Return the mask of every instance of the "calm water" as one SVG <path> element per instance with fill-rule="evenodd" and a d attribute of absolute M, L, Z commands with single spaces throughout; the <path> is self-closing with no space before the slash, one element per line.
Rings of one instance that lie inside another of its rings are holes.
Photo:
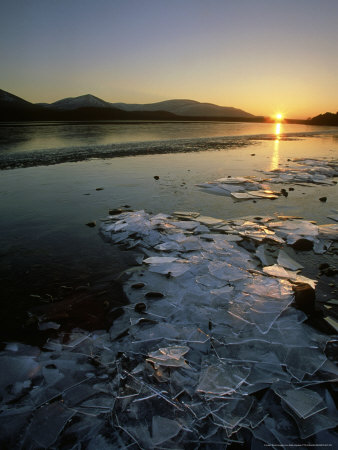
<path fill-rule="evenodd" d="M 48 123 L 0 124 L 0 156 L 9 153 L 16 153 L 53 150 L 62 150 L 67 151 L 71 149 L 86 148 L 89 152 L 92 148 L 122 146 L 127 153 L 130 148 L 134 148 L 135 144 L 184 140 L 193 140 L 207 138 L 226 138 L 243 136 L 266 135 L 274 136 L 276 132 L 276 124 L 255 123 L 207 122 L 174 122 L 100 123 Z M 335 131 L 335 128 L 300 125 L 282 124 L 278 132 L 282 134 L 330 132 Z"/>

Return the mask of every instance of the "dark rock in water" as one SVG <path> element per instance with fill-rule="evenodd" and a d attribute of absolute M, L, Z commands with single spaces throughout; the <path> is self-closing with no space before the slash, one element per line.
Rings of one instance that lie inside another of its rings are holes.
<path fill-rule="evenodd" d="M 154 176 L 155 181 L 156 180 L 159 180 L 160 177 L 156 175 L 157 176 Z"/>
<path fill-rule="evenodd" d="M 308 314 L 313 313 L 315 308 L 315 290 L 309 285 L 304 283 L 293 287 L 295 295 L 295 301 L 297 308 Z"/>
<path fill-rule="evenodd" d="M 139 313 L 143 313 L 146 309 L 146 304 L 142 302 L 138 303 L 137 303 L 134 308 L 135 312 Z"/>
<path fill-rule="evenodd" d="M 96 226 L 96 222 L 95 221 L 91 221 L 91 222 L 86 223 L 86 226 L 91 227 L 91 228 Z"/>
<path fill-rule="evenodd" d="M 144 287 L 145 285 L 144 283 L 140 282 L 141 283 L 136 283 L 131 286 L 133 289 L 140 289 Z"/>
<path fill-rule="evenodd" d="M 96 191 L 100 191 L 105 189 L 102 187 L 98 187 L 100 188 L 96 188 Z"/>
<path fill-rule="evenodd" d="M 118 208 L 114 209 L 110 209 L 109 211 L 109 215 L 118 215 L 122 213 L 123 211 L 122 209 Z"/>
<path fill-rule="evenodd" d="M 161 293 L 157 292 L 149 292 L 145 294 L 145 297 L 148 298 L 162 298 L 165 296 Z"/>
<path fill-rule="evenodd" d="M 318 199 L 322 202 L 326 202 L 327 201 L 327 197 L 322 197 Z"/>
<path fill-rule="evenodd" d="M 311 241 L 303 238 L 298 240 L 291 246 L 296 250 L 305 251 L 307 251 L 312 250 L 314 243 Z"/>
<path fill-rule="evenodd" d="M 131 210 L 127 208 L 131 208 L 130 207 L 129 205 L 125 205 L 119 208 L 109 209 L 108 214 L 111 215 L 118 215 L 124 212 L 131 212 Z"/>
<path fill-rule="evenodd" d="M 283 187 L 281 190 L 281 194 L 285 197 L 288 197 L 288 193 Z"/>
<path fill-rule="evenodd" d="M 292 191 L 296 190 L 292 187 L 291 187 L 287 190 Z"/>

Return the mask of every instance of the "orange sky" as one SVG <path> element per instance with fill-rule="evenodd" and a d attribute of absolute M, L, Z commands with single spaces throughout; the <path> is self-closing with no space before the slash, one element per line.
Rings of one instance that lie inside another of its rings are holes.
<path fill-rule="evenodd" d="M 170 0 L 96 0 L 60 0 L 56 2 L 37 0 L 31 2 L 4 0 L 0 21 L 0 52 L 1 56 L 0 87 L 32 102 L 50 102 L 66 97 L 90 93 L 111 102 L 147 103 L 175 98 L 186 98 L 240 108 L 256 115 L 270 115 L 280 111 L 289 118 L 305 118 L 329 111 L 338 111 L 338 0 L 286 0 L 278 2 L 270 0 L 242 0 L 237 2 L 221 0 Z"/>

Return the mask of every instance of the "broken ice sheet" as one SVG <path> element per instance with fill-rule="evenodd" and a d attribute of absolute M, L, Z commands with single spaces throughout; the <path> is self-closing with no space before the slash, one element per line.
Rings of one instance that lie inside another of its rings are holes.
<path fill-rule="evenodd" d="M 159 445 L 175 437 L 180 432 L 181 428 L 180 424 L 176 421 L 164 417 L 158 416 L 153 416 L 152 421 L 152 439 L 155 446 Z"/>
<path fill-rule="evenodd" d="M 212 217 L 206 216 L 202 216 L 202 215 L 198 217 L 198 222 L 202 224 L 202 225 L 211 226 L 216 225 L 220 225 L 225 222 L 224 221 L 223 219 L 219 219 Z"/>
<path fill-rule="evenodd" d="M 203 286 L 212 288 L 217 289 L 226 287 L 228 289 L 229 287 L 226 280 L 221 280 L 209 274 L 205 274 L 207 275 L 203 275 L 196 277 L 196 282 L 201 285 Z"/>
<path fill-rule="evenodd" d="M 299 417 L 296 413 L 286 402 L 282 402 L 282 405 L 286 412 L 291 415 L 295 421 L 299 430 L 300 435 L 301 439 L 307 439 L 321 431 L 337 427 L 338 421 L 338 416 L 337 411 L 332 412 L 332 411 L 323 410 L 304 419 Z"/>
<path fill-rule="evenodd" d="M 273 298 L 277 300 L 293 300 L 289 297 L 293 296 L 293 292 L 291 284 L 287 280 L 271 278 L 260 275 L 257 275 L 246 281 L 242 288 L 243 291 L 252 294 L 266 298 Z"/>
<path fill-rule="evenodd" d="M 144 378 L 146 370 L 150 371 L 157 383 L 161 382 L 164 389 L 157 390 L 149 382 L 149 392 L 127 399 L 123 409 L 128 420 L 126 427 L 134 433 L 130 415 L 136 403 L 143 406 L 145 396 L 157 401 L 164 398 L 166 406 L 165 410 L 155 409 L 152 417 L 160 416 L 170 420 L 167 409 L 178 405 L 170 397 L 179 395 L 181 401 L 191 397 L 191 404 L 197 404 L 201 398 L 208 404 L 216 398 L 229 399 L 253 398 L 251 394 L 266 389 L 273 394 L 272 402 L 279 404 L 283 399 L 273 393 L 271 385 L 281 380 L 285 381 L 289 389 L 293 389 L 291 378 L 299 390 L 313 386 L 317 389 L 319 384 L 337 377 L 328 367 L 324 353 L 325 343 L 316 333 L 309 333 L 303 324 L 304 316 L 288 307 L 294 298 L 292 284 L 286 279 L 277 278 L 257 272 L 257 262 L 252 253 L 227 240 L 224 231 L 238 237 L 239 232 L 248 234 L 243 238 L 253 251 L 258 239 L 275 239 L 274 231 L 278 234 L 278 249 L 272 244 L 268 247 L 274 249 L 272 261 L 262 263 L 266 266 L 271 266 L 276 262 L 278 251 L 285 244 L 283 238 L 307 239 L 316 245 L 327 234 L 317 235 L 315 225 L 287 219 L 276 223 L 276 219 L 252 217 L 229 221 L 207 219 L 211 234 L 201 227 L 197 218 L 187 225 L 187 221 L 176 221 L 143 215 L 143 225 L 138 223 L 138 238 L 147 258 L 159 257 L 155 250 L 166 251 L 162 256 L 177 258 L 185 257 L 192 269 L 176 278 L 167 277 L 150 271 L 153 267 L 180 264 L 179 260 L 163 263 L 143 265 L 142 270 L 142 280 L 148 289 L 132 289 L 130 285 L 140 282 L 139 274 L 134 273 L 124 289 L 132 304 L 126 310 L 133 322 L 128 335 L 121 337 L 120 343 L 126 358 L 130 359 L 131 367 L 139 366 L 141 357 L 144 369 L 138 369 L 137 375 Z M 259 428 L 268 411 L 274 427 L 271 439 L 277 444 L 299 442 L 298 430 L 292 418 L 280 407 L 274 410 L 258 402 L 262 408 L 261 413 L 252 423 L 243 419 L 232 428 L 232 423 L 217 419 L 223 436 L 245 428 Z M 166 362 L 186 360 L 191 368 L 158 365 L 156 370 L 144 362 L 147 357 L 161 360 L 162 355 L 153 351 L 159 347 L 166 349 L 174 343 L 178 346 L 189 346 L 189 355 L 177 355 L 176 359 L 164 354 Z M 152 434 L 151 417 L 139 430 L 146 437 L 143 447 L 155 445 L 148 433 Z M 294 425 L 289 435 L 284 438 L 283 433 L 290 424 L 278 428 L 278 421 L 282 414 Z M 144 298 L 145 292 L 162 292 L 166 296 L 159 300 Z M 324 404 L 319 403 L 307 413 L 316 417 Z M 146 311 L 134 312 L 134 305 L 142 301 L 146 306 Z M 231 377 L 233 369 L 246 371 L 235 379 Z M 201 419 L 206 416 L 204 409 L 198 407 L 197 416 Z M 182 428 L 172 439 L 183 438 L 185 432 Z M 214 424 L 215 431 L 207 436 L 222 436 Z M 169 448 L 172 444 L 170 439 L 159 446 Z M 134 320 L 136 316 L 147 317 L 148 322 Z M 210 412 L 217 414 L 218 407 L 210 407 Z M 297 274 L 292 283 L 303 278 Z M 155 241 L 151 234 L 156 228 Z M 237 279 L 238 273 L 245 276 Z M 125 214 L 125 222 L 130 221 Z M 294 254 L 287 250 L 288 256 Z M 206 420 L 211 425 L 210 417 Z"/>
<path fill-rule="evenodd" d="M 278 264 L 273 264 L 275 265 L 263 267 L 263 272 L 267 273 L 269 275 L 281 278 L 293 278 L 297 275 L 293 272 L 291 272 Z"/>
<path fill-rule="evenodd" d="M 272 388 L 276 394 L 284 400 L 288 405 L 300 418 L 304 418 L 308 417 L 311 412 L 317 406 L 322 402 L 322 398 L 319 394 L 314 391 L 305 388 L 297 389 L 293 388 L 292 385 L 280 382 L 272 386 Z"/>
<path fill-rule="evenodd" d="M 272 255 L 272 252 L 269 252 L 270 247 L 265 244 L 262 244 L 257 247 L 256 253 L 257 259 L 258 257 L 261 262 L 263 266 L 266 266 L 273 265 L 275 261 Z"/>
<path fill-rule="evenodd" d="M 161 256 L 159 257 L 150 257 L 146 259 L 143 260 L 144 263 L 149 264 L 157 264 L 172 263 L 178 259 L 175 257 L 169 257 Z"/>
<path fill-rule="evenodd" d="M 277 382 L 281 380 L 288 382 L 290 381 L 291 377 L 288 373 L 284 371 L 281 364 L 265 363 L 255 363 L 251 370 L 249 377 L 247 378 L 246 382 L 253 385 L 257 384 L 266 383 L 270 385 Z"/>
<path fill-rule="evenodd" d="M 286 350 L 282 345 L 276 344 L 272 344 L 262 340 L 252 340 L 247 342 L 242 342 L 238 344 L 220 345 L 215 347 L 218 357 L 226 363 L 231 362 L 235 364 L 246 363 L 249 368 L 251 363 L 268 364 L 278 366 L 282 366 Z M 245 364 L 241 365 L 245 367 Z"/>
<path fill-rule="evenodd" d="M 250 277 L 247 271 L 241 269 L 225 262 L 219 261 L 213 261 L 209 263 L 208 267 L 210 274 L 214 276 L 219 279 L 227 281 L 234 281 Z"/>
<path fill-rule="evenodd" d="M 65 391 L 62 396 L 64 401 L 67 406 L 71 407 L 76 405 L 82 402 L 92 396 L 96 394 L 95 390 L 90 386 L 82 383 L 82 384 L 77 385 Z"/>
<path fill-rule="evenodd" d="M 304 238 L 314 242 L 314 238 L 318 236 L 319 231 L 318 226 L 308 221 L 302 220 L 287 220 L 285 221 L 275 222 L 269 223 L 269 227 L 275 229 L 276 234 L 283 238 L 286 238 L 289 244 L 293 244 L 299 240 L 299 239 Z"/>
<path fill-rule="evenodd" d="M 251 200 L 256 199 L 259 198 L 254 195 L 247 192 L 233 192 L 232 191 L 231 196 L 237 200 Z"/>
<path fill-rule="evenodd" d="M 183 274 L 187 272 L 190 268 L 191 267 L 187 261 L 179 260 L 181 261 L 165 263 L 157 264 L 151 264 L 151 267 L 148 269 L 152 272 L 171 276 L 172 277 L 178 277 Z"/>
<path fill-rule="evenodd" d="M 270 199 L 275 199 L 279 197 L 280 195 L 280 193 L 275 191 L 269 190 L 258 190 L 254 191 L 248 191 L 248 193 L 253 194 L 258 197 Z"/>
<path fill-rule="evenodd" d="M 197 389 L 198 392 L 213 396 L 222 396 L 227 395 L 233 392 L 242 384 L 243 384 L 250 371 L 249 367 L 233 365 L 229 364 L 210 365 L 202 371 Z"/>
<path fill-rule="evenodd" d="M 158 366 L 177 367 L 181 367 L 190 368 L 183 357 L 189 350 L 189 347 L 185 346 L 170 346 L 168 347 L 160 348 L 159 350 L 149 353 L 147 361 L 154 363 L 155 367 Z"/>
<path fill-rule="evenodd" d="M 317 348 L 301 347 L 292 347 L 288 349 L 287 354 L 285 360 L 286 367 L 288 372 L 301 382 L 306 374 L 313 375 L 323 364 L 327 359 L 323 351 Z"/>
<path fill-rule="evenodd" d="M 295 271 L 304 267 L 299 263 L 291 258 L 284 250 L 280 250 L 278 256 L 277 261 L 278 265 L 279 265 L 287 269 L 289 269 Z"/>
<path fill-rule="evenodd" d="M 193 218 L 193 219 L 197 218 L 200 214 L 201 213 L 190 211 L 176 211 L 172 214 L 177 217 L 182 217 L 186 219 Z"/>
<path fill-rule="evenodd" d="M 263 267 L 263 272 L 267 273 L 267 274 L 275 277 L 284 278 L 288 279 L 297 283 L 303 283 L 307 284 L 313 288 L 311 289 L 315 289 L 318 281 L 309 278 L 298 274 L 296 271 L 292 271 L 288 270 L 281 266 L 277 264 L 273 264 L 275 265 Z"/>
<path fill-rule="evenodd" d="M 64 407 L 61 402 L 55 402 L 42 407 L 36 411 L 31 422 L 26 431 L 25 438 L 36 442 L 40 447 L 47 448 L 54 444 L 60 434 L 67 423 L 75 413 L 75 412 Z"/>
<path fill-rule="evenodd" d="M 238 400 L 229 400 L 219 409 L 215 412 L 211 412 L 216 425 L 218 423 L 220 426 L 228 428 L 233 428 L 241 422 L 249 413 L 254 401 L 254 397 L 244 397 Z"/>
<path fill-rule="evenodd" d="M 177 251 L 181 249 L 181 245 L 177 242 L 171 240 L 157 245 L 154 248 L 159 251 Z"/>

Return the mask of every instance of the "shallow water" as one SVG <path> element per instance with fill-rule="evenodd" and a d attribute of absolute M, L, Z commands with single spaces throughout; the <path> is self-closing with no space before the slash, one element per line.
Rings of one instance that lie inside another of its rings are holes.
<path fill-rule="evenodd" d="M 0 124 L 0 153 L 32 152 L 37 151 L 55 150 L 84 147 L 88 150 L 102 146 L 160 141 L 176 141 L 182 139 L 217 138 L 226 137 L 264 135 L 274 136 L 276 132 L 276 124 L 272 123 L 205 122 L 143 122 L 87 123 L 52 122 L 48 123 L 26 123 L 20 124 L 16 123 Z M 283 124 L 278 129 L 278 134 L 301 133 L 319 133 L 334 131 L 334 127 L 320 127 L 304 125 Z M 130 146 L 123 146 L 124 150 L 128 152 Z"/>

